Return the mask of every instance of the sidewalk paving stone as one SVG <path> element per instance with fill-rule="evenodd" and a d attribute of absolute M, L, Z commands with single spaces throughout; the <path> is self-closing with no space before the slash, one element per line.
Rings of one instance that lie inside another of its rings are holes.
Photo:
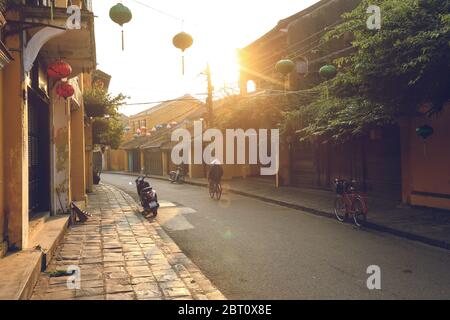
<path fill-rule="evenodd" d="M 69 299 L 86 300 L 128 300 L 132 299 L 143 300 L 204 299 L 210 297 L 214 299 L 226 299 L 182 252 L 156 221 L 149 221 L 140 214 L 139 207 L 129 195 L 114 187 L 102 184 L 95 187 L 94 193 L 89 196 L 89 205 L 86 210 L 93 215 L 84 223 L 76 223 L 69 228 L 46 272 L 42 272 L 31 299 L 37 300 L 65 300 Z M 49 271 L 66 271 L 69 266 L 79 268 L 74 276 L 50 277 Z M 194 277 L 200 278 L 206 285 L 204 289 L 195 282 Z M 80 285 L 75 289 L 70 289 L 67 284 L 71 279 L 73 285 Z M 78 275 L 79 282 L 73 282 Z"/>

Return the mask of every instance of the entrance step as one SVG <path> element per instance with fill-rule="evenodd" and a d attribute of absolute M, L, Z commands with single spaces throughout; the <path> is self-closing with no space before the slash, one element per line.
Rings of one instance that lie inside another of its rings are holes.
<path fill-rule="evenodd" d="M 44 271 L 52 257 L 60 241 L 64 236 L 66 230 L 69 223 L 69 215 L 61 216 L 48 217 L 39 230 L 30 240 L 29 244 L 29 248 L 15 253 L 10 253 L 0 260 L 0 300 L 16 300 L 29 299 L 37 282 L 41 271 Z"/>
<path fill-rule="evenodd" d="M 17 300 L 28 299 L 30 298 L 41 271 L 42 257 L 42 252 L 39 250 L 33 250 L 29 249 L 15 253 L 9 254 L 0 260 L 0 300 Z"/>
<path fill-rule="evenodd" d="M 42 263 L 42 270 L 45 270 L 53 255 L 61 239 L 62 239 L 69 224 L 70 216 L 68 215 L 64 215 L 62 216 L 57 216 L 49 217 L 45 222 L 41 229 L 34 237 L 30 239 L 29 246 L 30 248 L 34 248 L 39 247 L 43 254 Z"/>

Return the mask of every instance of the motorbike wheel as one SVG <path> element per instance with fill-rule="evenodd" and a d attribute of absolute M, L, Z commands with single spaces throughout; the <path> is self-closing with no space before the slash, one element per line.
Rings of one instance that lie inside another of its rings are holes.
<path fill-rule="evenodd" d="M 155 218 L 157 216 L 158 212 L 156 209 L 154 212 L 153 210 L 153 217 Z"/>

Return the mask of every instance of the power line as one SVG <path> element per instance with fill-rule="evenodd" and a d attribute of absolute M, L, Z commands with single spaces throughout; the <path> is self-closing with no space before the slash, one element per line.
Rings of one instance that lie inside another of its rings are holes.
<path fill-rule="evenodd" d="M 184 98 L 180 99 L 174 99 L 155 101 L 146 102 L 132 103 L 126 103 L 121 106 L 132 106 L 143 105 L 154 104 L 171 102 L 180 101 L 200 101 L 199 99 L 191 98 Z"/>
<path fill-rule="evenodd" d="M 183 19 L 166 12 L 151 6 L 147 4 L 141 2 L 137 0 L 131 0 L 134 1 L 136 3 L 148 8 L 163 15 L 167 16 L 171 18 L 179 21 L 182 22 L 185 20 Z"/>

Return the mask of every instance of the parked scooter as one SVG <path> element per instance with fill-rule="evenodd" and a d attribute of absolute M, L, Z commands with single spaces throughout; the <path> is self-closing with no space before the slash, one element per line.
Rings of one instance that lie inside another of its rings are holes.
<path fill-rule="evenodd" d="M 157 217 L 159 205 L 156 192 L 149 183 L 150 182 L 145 181 L 146 176 L 139 176 L 135 181 L 137 189 L 137 193 L 138 193 L 141 204 L 144 210 L 144 214 L 152 213 L 153 217 Z"/>
<path fill-rule="evenodd" d="M 180 183 L 185 181 L 185 174 L 183 168 L 180 166 L 178 166 L 176 170 L 169 173 L 169 179 L 171 183 L 176 183 L 174 182 Z"/>

